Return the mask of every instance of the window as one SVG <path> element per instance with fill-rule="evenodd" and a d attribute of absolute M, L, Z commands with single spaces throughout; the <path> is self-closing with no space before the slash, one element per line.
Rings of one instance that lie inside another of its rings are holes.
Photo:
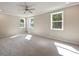
<path fill-rule="evenodd" d="M 63 30 L 63 11 L 59 12 L 51 13 L 51 30 Z"/>
<path fill-rule="evenodd" d="M 28 24 L 28 28 L 33 29 L 34 25 L 34 19 L 35 18 L 32 17 L 28 18 L 28 22 L 27 20 Z"/>
<path fill-rule="evenodd" d="M 25 18 L 20 18 L 20 28 L 24 28 L 25 26 Z"/>
<path fill-rule="evenodd" d="M 34 19 L 32 17 L 30 20 L 30 27 L 33 28 L 34 24 Z"/>

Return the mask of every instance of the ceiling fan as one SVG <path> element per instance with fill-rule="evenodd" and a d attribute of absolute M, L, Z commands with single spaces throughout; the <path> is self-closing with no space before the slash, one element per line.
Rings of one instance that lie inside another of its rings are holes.
<path fill-rule="evenodd" d="M 26 12 L 33 13 L 33 10 L 35 10 L 35 8 L 31 8 L 31 6 L 29 4 L 28 6 L 26 2 L 24 2 L 24 5 L 18 5 L 24 9 L 21 10 L 25 12 L 23 13 L 26 14 Z"/>

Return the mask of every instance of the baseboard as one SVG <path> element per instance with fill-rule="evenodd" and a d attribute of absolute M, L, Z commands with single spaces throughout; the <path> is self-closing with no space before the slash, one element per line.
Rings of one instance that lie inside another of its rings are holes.
<path fill-rule="evenodd" d="M 58 39 L 49 37 L 42 35 L 32 33 L 28 33 L 30 34 L 38 36 L 49 39 L 57 41 L 63 42 L 71 44 L 78 45 L 79 47 L 79 43 L 75 41 L 71 41 L 66 39 L 67 40 L 64 39 L 60 40 L 62 39 Z"/>
<path fill-rule="evenodd" d="M 5 38 L 13 36 L 18 34 L 20 33 L 16 33 L 14 34 L 6 35 L 2 34 L 4 35 L 0 34 L 2 35 L 0 38 Z"/>

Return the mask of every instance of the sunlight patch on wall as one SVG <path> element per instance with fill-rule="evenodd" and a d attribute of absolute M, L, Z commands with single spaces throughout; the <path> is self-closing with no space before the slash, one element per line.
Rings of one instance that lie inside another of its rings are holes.
<path fill-rule="evenodd" d="M 72 47 L 64 44 L 55 42 L 55 44 L 59 53 L 60 54 L 64 56 L 79 56 L 79 51 Z"/>

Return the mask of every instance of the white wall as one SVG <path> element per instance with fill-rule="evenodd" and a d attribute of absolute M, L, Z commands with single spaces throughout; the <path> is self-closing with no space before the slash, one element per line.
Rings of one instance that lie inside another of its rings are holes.
<path fill-rule="evenodd" d="M 25 30 L 20 28 L 19 27 L 19 17 L 8 15 L 4 14 L 0 14 L 0 38 L 3 37 L 4 37 L 17 34 L 20 33 L 21 33 Z"/>
<path fill-rule="evenodd" d="M 41 14 L 41 15 L 34 16 L 34 30 L 32 30 L 32 33 L 35 34 L 42 36 L 48 37 L 48 38 L 60 40 L 69 42 L 77 44 L 79 44 L 79 5 L 75 5 L 77 6 L 72 6 L 64 9 L 64 30 L 62 31 L 56 31 L 58 30 L 54 31 L 56 30 L 50 30 L 50 13 Z"/>

